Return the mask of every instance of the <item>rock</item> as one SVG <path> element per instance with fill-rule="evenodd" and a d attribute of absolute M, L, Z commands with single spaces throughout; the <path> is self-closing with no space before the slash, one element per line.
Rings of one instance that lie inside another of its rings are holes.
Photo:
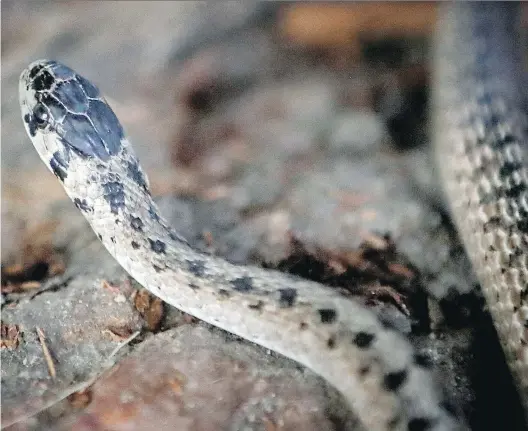
<path fill-rule="evenodd" d="M 80 430 L 88 423 L 98 424 L 90 430 L 144 429 L 171 430 L 268 429 L 273 426 L 286 430 L 300 429 L 309 431 L 334 430 L 333 425 L 324 408 L 326 396 L 323 383 L 316 376 L 301 371 L 293 365 L 283 366 L 280 360 L 272 355 L 263 355 L 262 349 L 239 341 L 221 332 L 212 332 L 200 325 L 186 325 L 146 339 L 136 351 L 99 379 L 90 389 L 91 403 L 70 426 Z M 128 387 L 131 379 L 134 383 L 133 387 Z"/>

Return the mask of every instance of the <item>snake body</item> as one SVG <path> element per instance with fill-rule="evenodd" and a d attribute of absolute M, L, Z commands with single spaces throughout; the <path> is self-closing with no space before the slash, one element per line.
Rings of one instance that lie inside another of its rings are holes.
<path fill-rule="evenodd" d="M 457 226 L 478 277 L 508 362 L 515 378 L 525 409 L 528 413 L 528 141 L 528 125 L 522 76 L 523 74 L 518 25 L 519 5 L 503 3 L 452 4 L 446 11 L 437 35 L 433 83 L 433 121 L 435 145 L 440 175 Z"/>
<path fill-rule="evenodd" d="M 44 163 L 61 181 L 68 195 L 83 214 L 106 248 L 131 276 L 154 294 L 173 306 L 202 320 L 290 358 L 313 370 L 341 392 L 367 430 L 451 430 L 463 427 L 444 407 L 428 365 L 399 333 L 383 325 L 372 312 L 331 288 L 281 273 L 251 266 L 237 266 L 219 258 L 198 252 L 167 224 L 151 197 L 148 181 L 117 118 L 97 88 L 73 70 L 55 61 L 38 60 L 22 72 L 19 87 L 22 115 L 27 133 Z M 526 161 L 519 156 L 520 148 L 503 139 L 505 146 L 495 145 L 492 137 L 484 135 L 482 148 L 476 145 L 481 112 L 477 99 L 472 113 L 478 122 L 448 122 L 451 112 L 465 111 L 466 94 L 473 95 L 470 83 L 476 77 L 459 75 L 459 67 L 478 71 L 480 58 L 469 56 L 464 63 L 456 61 L 467 44 L 470 52 L 483 35 L 458 27 L 454 30 L 465 32 L 466 38 L 459 40 L 454 36 L 441 43 L 452 43 L 440 68 L 438 136 L 442 135 L 439 152 L 444 160 L 456 150 L 464 154 L 450 159 L 456 172 L 447 172 L 446 176 L 467 174 L 464 184 L 465 195 L 454 190 L 454 180 L 445 179 L 449 192 L 454 194 L 454 212 L 485 289 L 500 291 L 496 301 L 488 297 L 498 327 L 510 328 L 500 332 L 505 345 L 514 354 L 524 354 L 513 363 L 523 382 L 526 376 L 524 343 L 524 305 L 518 300 L 526 284 L 526 235 L 519 226 L 522 222 L 510 210 L 515 202 L 515 209 L 526 208 L 526 191 L 499 201 L 500 194 L 493 181 L 506 181 L 498 172 L 511 157 L 516 164 L 507 181 L 526 185 Z M 500 125 L 511 125 L 513 139 L 522 139 L 517 133 L 517 105 L 512 105 L 513 112 L 499 112 Z M 491 76 L 483 84 L 501 96 L 503 90 L 510 96 L 510 88 Z M 502 276 L 500 258 L 511 250 L 511 271 Z M 491 231 L 497 252 L 481 251 Z M 463 224 L 469 212 L 479 220 L 491 213 L 485 223 Z M 514 312 L 504 305 L 504 298 L 522 306 Z M 487 206 L 478 198 L 483 190 L 491 192 Z M 463 131 L 476 138 L 466 144 L 462 142 Z M 491 158 L 500 160 L 484 169 L 481 163 Z M 498 217 L 493 208 L 503 209 L 509 219 Z M 512 232 L 511 243 L 503 241 L 505 232 Z M 447 15 L 443 22 L 458 20 L 456 15 Z M 515 227 L 505 223 L 513 218 Z M 485 263 L 494 258 L 491 267 Z"/>

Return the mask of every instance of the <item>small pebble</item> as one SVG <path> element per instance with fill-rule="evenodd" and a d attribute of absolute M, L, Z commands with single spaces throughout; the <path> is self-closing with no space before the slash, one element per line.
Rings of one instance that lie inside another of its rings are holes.
<path fill-rule="evenodd" d="M 122 294 L 118 294 L 114 299 L 115 302 L 117 303 L 121 303 L 126 302 L 126 297 Z"/>

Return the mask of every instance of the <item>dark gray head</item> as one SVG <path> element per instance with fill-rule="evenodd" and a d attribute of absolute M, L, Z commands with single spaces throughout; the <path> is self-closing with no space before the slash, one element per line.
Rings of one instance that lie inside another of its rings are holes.
<path fill-rule="evenodd" d="M 73 70 L 55 61 L 39 60 L 32 63 L 21 74 L 19 85 L 19 93 L 23 120 L 28 134 L 43 160 L 48 163 L 57 151 L 65 158 L 71 150 L 81 157 L 97 158 L 103 162 L 119 152 L 124 138 L 123 130 L 116 116 L 96 87 Z"/>

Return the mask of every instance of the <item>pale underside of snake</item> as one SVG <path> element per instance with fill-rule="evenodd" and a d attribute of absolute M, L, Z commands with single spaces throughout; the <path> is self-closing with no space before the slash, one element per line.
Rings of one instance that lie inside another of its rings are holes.
<path fill-rule="evenodd" d="M 21 75 L 19 88 L 22 114 L 27 133 L 43 161 L 57 177 L 107 249 L 131 276 L 165 302 L 202 320 L 293 359 L 319 374 L 342 393 L 366 430 L 444 430 L 464 428 L 445 408 L 428 365 L 398 332 L 382 324 L 372 312 L 329 287 L 277 272 L 250 266 L 239 266 L 195 250 L 176 232 L 169 227 L 151 197 L 148 182 L 115 114 L 95 86 L 72 70 L 56 61 L 40 60 L 32 63 Z M 447 5 L 439 23 L 434 70 L 434 128 L 442 176 L 460 233 L 478 274 L 524 402 L 528 397 L 528 359 L 525 330 L 528 310 L 525 300 L 528 277 L 528 177 L 525 151 L 526 121 L 518 86 L 519 56 L 514 51 L 514 15 L 506 5 L 459 4 Z"/>

